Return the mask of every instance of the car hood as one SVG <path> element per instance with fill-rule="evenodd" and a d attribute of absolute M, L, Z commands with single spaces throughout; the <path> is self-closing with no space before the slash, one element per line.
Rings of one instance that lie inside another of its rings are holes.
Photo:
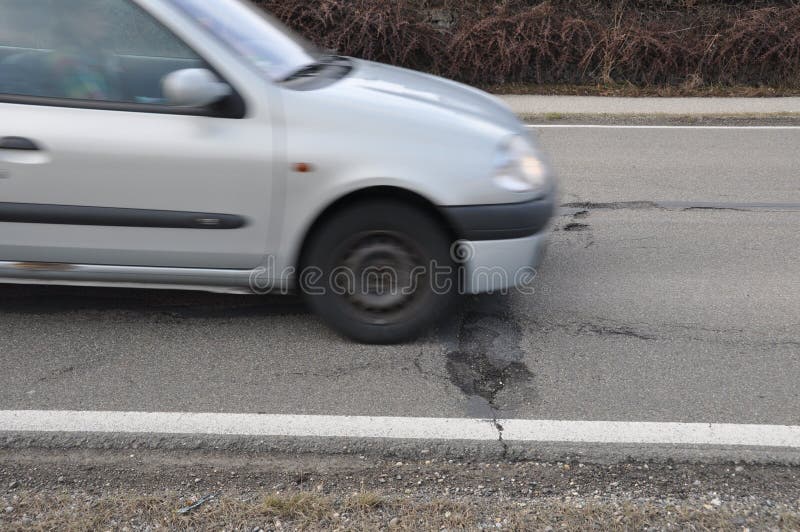
<path fill-rule="evenodd" d="M 341 88 L 361 90 L 403 98 L 423 104 L 475 117 L 516 132 L 522 128 L 521 123 L 514 113 L 499 99 L 475 88 L 442 78 L 414 71 L 363 60 L 355 60 L 355 67 L 348 77 L 340 82 Z"/>

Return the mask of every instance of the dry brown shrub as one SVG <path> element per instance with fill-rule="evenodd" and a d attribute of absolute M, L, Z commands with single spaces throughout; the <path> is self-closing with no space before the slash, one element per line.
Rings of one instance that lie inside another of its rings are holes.
<path fill-rule="evenodd" d="M 350 55 L 398 65 L 413 65 L 416 69 L 431 70 L 444 45 L 444 38 L 409 1 L 363 0 L 336 0 L 308 1 L 277 0 L 273 2 L 262 2 L 271 12 L 323 48 Z"/>
<path fill-rule="evenodd" d="M 794 0 L 318 0 L 261 0 L 263 6 L 322 47 L 342 53 L 439 74 L 475 84 L 527 83 L 588 85 L 618 83 L 643 87 L 660 86 L 744 85 L 749 86 L 800 87 L 800 2 Z M 433 19 L 444 11 L 453 23 L 443 27 Z"/>
<path fill-rule="evenodd" d="M 708 73 L 723 83 L 734 84 L 757 84 L 772 85 L 800 83 L 800 5 L 787 8 L 769 7 L 745 12 L 736 17 L 731 25 L 722 31 L 706 59 Z"/>

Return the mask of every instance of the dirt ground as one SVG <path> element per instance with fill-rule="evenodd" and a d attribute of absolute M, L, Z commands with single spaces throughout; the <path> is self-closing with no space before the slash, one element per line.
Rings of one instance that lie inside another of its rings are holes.
<path fill-rule="evenodd" d="M 586 464 L 578 462 L 461 462 L 436 458 L 400 462 L 365 456 L 297 456 L 179 451 L 0 451 L 0 530 L 153 530 L 157 529 L 274 530 L 312 529 L 349 530 L 401 529 L 418 530 L 489 529 L 544 530 L 606 529 L 616 530 L 800 530 L 800 468 L 779 465 L 628 462 L 609 464 Z M 196 508 L 180 511 L 200 501 Z"/>

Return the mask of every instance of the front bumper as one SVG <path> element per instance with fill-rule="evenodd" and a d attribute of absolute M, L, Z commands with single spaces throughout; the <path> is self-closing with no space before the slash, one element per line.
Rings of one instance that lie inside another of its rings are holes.
<path fill-rule="evenodd" d="M 536 234 L 545 229 L 555 213 L 555 193 L 551 192 L 543 198 L 520 203 L 446 207 L 442 210 L 455 229 L 459 239 L 470 241 L 499 240 L 519 239 Z"/>
<path fill-rule="evenodd" d="M 470 294 L 493 292 L 504 292 L 514 288 L 524 290 L 531 289 L 531 284 L 536 276 L 536 270 L 544 256 L 548 235 L 548 225 L 555 212 L 555 193 L 550 193 L 546 197 L 525 203 L 450 207 L 443 209 L 461 239 L 460 258 L 464 267 L 462 285 L 464 292 Z"/>
<path fill-rule="evenodd" d="M 532 290 L 532 285 L 546 250 L 549 232 L 545 230 L 536 234 L 518 239 L 471 241 L 462 241 L 463 273 L 462 286 L 465 294 L 477 294 L 495 292 L 505 293 L 513 289 Z"/>

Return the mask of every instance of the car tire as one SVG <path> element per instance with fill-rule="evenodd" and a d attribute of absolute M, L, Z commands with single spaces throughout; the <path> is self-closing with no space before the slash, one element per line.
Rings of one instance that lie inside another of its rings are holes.
<path fill-rule="evenodd" d="M 457 298 L 458 286 L 458 266 L 451 256 L 452 239 L 441 222 L 424 209 L 401 201 L 380 199 L 355 203 L 325 219 L 309 240 L 301 263 L 300 282 L 301 289 L 311 309 L 340 334 L 359 342 L 371 344 L 394 344 L 416 338 L 442 319 L 448 317 Z"/>

